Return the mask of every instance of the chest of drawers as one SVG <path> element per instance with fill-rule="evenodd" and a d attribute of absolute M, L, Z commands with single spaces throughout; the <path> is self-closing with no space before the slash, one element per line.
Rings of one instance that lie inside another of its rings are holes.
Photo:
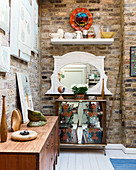
<path fill-rule="evenodd" d="M 8 138 L 7 142 L 3 143 L 0 143 L 0 169 L 3 170 L 52 170 L 52 166 L 54 170 L 57 159 L 59 149 L 58 136 L 58 117 L 56 116 L 46 116 L 47 122 L 48 123 L 44 126 L 40 127 L 34 127 L 28 128 L 26 124 L 25 124 L 21 126 L 21 130 L 26 130 L 26 129 L 35 131 L 38 133 L 38 137 L 34 140 L 26 142 L 22 142 L 12 141 L 11 138 L 11 132 L 8 133 Z"/>

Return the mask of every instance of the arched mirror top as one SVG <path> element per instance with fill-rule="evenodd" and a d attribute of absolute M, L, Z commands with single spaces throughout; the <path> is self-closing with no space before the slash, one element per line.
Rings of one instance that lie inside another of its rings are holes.
<path fill-rule="evenodd" d="M 73 94 L 73 93 L 70 87 L 73 84 L 88 84 L 89 88 L 88 89 L 87 94 L 94 95 L 99 95 L 101 94 L 102 84 L 102 80 L 104 77 L 104 90 L 106 95 L 111 95 L 111 93 L 107 88 L 107 76 L 105 75 L 104 66 L 104 60 L 105 56 L 96 56 L 90 53 L 84 52 L 71 52 L 61 56 L 53 56 L 54 58 L 54 71 L 52 76 L 51 77 L 51 86 L 50 90 L 48 90 L 46 94 L 59 94 L 58 89 L 59 86 L 61 85 L 65 87 L 65 92 L 62 94 Z M 76 82 L 77 79 L 77 83 Z"/>

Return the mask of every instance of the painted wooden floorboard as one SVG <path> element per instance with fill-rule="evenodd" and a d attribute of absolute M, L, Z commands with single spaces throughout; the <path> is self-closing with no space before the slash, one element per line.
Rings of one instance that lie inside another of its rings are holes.
<path fill-rule="evenodd" d="M 105 162 L 108 170 L 114 170 L 114 169 L 110 161 L 109 162 L 109 157 L 107 156 L 105 156 L 104 159 Z"/>
<path fill-rule="evenodd" d="M 56 170 L 59 170 L 60 166 L 61 166 L 62 160 L 61 161 L 62 157 L 62 154 L 59 155 L 61 156 L 59 156 L 57 161 Z"/>
<path fill-rule="evenodd" d="M 61 155 L 62 153 L 61 158 L 62 156 L 60 165 L 59 170 L 68 170 L 68 164 L 69 160 L 68 160 L 69 158 L 69 154 L 65 153 L 67 152 L 62 152 Z"/>
<path fill-rule="evenodd" d="M 76 168 L 76 153 L 74 152 L 70 152 L 69 155 L 68 169 L 69 170 L 70 169 L 71 170 L 75 170 Z"/>
<path fill-rule="evenodd" d="M 83 154 L 83 158 L 82 158 L 83 160 L 83 164 L 84 170 L 93 170 L 91 167 L 90 163 L 89 154 L 90 153 L 86 152 Z"/>
<path fill-rule="evenodd" d="M 56 166 L 56 170 L 114 170 L 114 169 L 111 164 L 110 159 L 111 158 L 116 158 L 127 159 L 125 158 L 132 159 L 136 159 L 136 154 L 126 154 L 121 150 L 107 150 L 106 152 L 106 156 L 104 156 L 103 152 L 98 150 L 94 151 L 86 150 L 85 151 L 81 150 L 68 150 L 64 151 L 61 151 L 60 156 L 58 160 L 58 165 Z"/>
<path fill-rule="evenodd" d="M 94 154 L 89 152 L 89 158 L 91 169 L 93 170 L 96 169 L 94 170 L 99 170 L 98 164 L 95 156 L 95 152 Z"/>
<path fill-rule="evenodd" d="M 83 163 L 83 157 L 85 155 L 81 152 L 76 152 L 76 170 L 84 170 Z"/>
<path fill-rule="evenodd" d="M 99 170 L 108 170 L 106 164 L 104 160 L 106 158 L 102 155 L 97 155 L 96 153 L 95 157 L 96 156 L 97 163 L 99 168 Z"/>

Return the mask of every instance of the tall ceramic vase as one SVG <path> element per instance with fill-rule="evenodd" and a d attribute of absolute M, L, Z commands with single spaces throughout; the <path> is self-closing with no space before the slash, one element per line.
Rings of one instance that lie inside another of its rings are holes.
<path fill-rule="evenodd" d="M 3 97 L 3 105 L 2 110 L 1 123 L 1 142 L 6 142 L 7 138 L 7 121 L 6 116 L 5 103 L 5 96 L 1 96 Z"/>

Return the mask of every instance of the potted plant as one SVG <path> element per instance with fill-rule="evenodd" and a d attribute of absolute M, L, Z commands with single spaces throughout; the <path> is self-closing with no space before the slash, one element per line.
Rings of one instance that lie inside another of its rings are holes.
<path fill-rule="evenodd" d="M 73 92 L 75 95 L 75 99 L 79 100 L 83 100 L 87 90 L 88 90 L 88 85 L 86 84 L 77 84 L 79 85 L 73 84 L 75 85 L 71 85 L 73 86 L 71 87 Z"/>

